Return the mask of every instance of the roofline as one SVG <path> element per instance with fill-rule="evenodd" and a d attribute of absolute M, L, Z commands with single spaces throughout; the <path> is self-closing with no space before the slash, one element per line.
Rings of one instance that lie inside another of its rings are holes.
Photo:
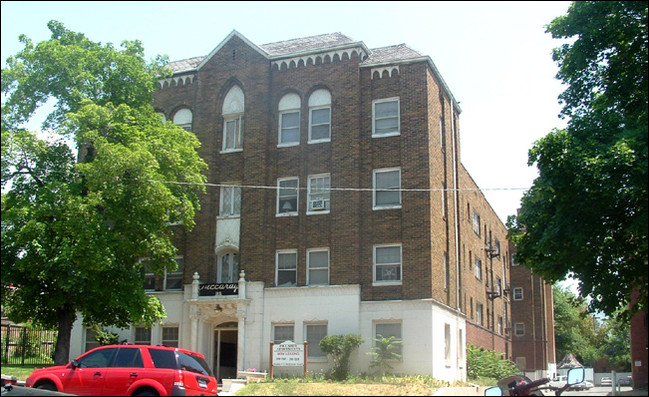
<path fill-rule="evenodd" d="M 235 36 L 239 38 L 265 58 L 269 60 L 269 54 L 259 47 L 259 46 L 252 42 L 236 30 L 233 30 L 230 34 L 205 57 L 197 66 L 194 70 L 199 70 L 233 37 Z"/>
<path fill-rule="evenodd" d="M 333 51 L 338 50 L 342 50 L 352 48 L 359 47 L 363 50 L 369 55 L 371 52 L 367 47 L 364 42 L 360 41 L 341 45 L 334 46 L 315 49 L 306 51 L 289 53 L 280 55 L 272 55 L 267 57 L 271 60 L 276 60 L 286 58 L 292 58 L 304 56 L 314 54 Z"/>
<path fill-rule="evenodd" d="M 462 109 L 450 90 L 430 56 L 423 56 L 421 57 L 401 60 L 381 62 L 375 63 L 364 64 L 359 67 L 363 68 L 393 65 L 406 64 L 422 62 L 427 62 L 434 74 L 440 81 L 443 87 L 446 92 L 450 97 L 453 102 L 454 106 L 457 110 L 458 114 L 462 113 Z"/>

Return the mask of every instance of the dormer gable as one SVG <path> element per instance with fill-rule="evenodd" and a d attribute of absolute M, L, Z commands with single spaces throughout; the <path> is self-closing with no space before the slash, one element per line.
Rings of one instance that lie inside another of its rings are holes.
<path fill-rule="evenodd" d="M 231 40 L 236 37 L 242 41 L 247 45 L 257 52 L 262 56 L 267 59 L 269 58 L 269 54 L 267 53 L 258 46 L 249 40 L 244 36 L 235 30 L 234 30 L 216 47 L 197 65 L 196 70 L 199 70 L 216 54 Z"/>

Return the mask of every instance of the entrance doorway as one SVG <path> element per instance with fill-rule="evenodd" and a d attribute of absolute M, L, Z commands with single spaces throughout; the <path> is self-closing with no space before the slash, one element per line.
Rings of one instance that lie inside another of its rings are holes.
<path fill-rule="evenodd" d="M 237 375 L 237 356 L 238 334 L 236 323 L 226 323 L 216 327 L 215 332 L 214 372 L 217 379 L 221 384 L 222 379 L 236 379 Z"/>

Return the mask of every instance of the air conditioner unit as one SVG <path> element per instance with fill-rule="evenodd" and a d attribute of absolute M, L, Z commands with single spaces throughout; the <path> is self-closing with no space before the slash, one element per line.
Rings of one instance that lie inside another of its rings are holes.
<path fill-rule="evenodd" d="M 325 208 L 325 200 L 321 199 L 311 200 L 311 210 L 316 211 L 324 210 Z"/>

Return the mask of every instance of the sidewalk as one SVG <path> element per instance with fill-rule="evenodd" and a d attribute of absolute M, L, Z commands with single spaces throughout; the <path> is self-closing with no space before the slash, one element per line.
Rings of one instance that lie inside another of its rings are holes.
<path fill-rule="evenodd" d="M 477 387 L 446 387 L 438 389 L 432 396 L 483 396 L 484 392 L 487 387 L 481 387 L 475 386 Z"/>

